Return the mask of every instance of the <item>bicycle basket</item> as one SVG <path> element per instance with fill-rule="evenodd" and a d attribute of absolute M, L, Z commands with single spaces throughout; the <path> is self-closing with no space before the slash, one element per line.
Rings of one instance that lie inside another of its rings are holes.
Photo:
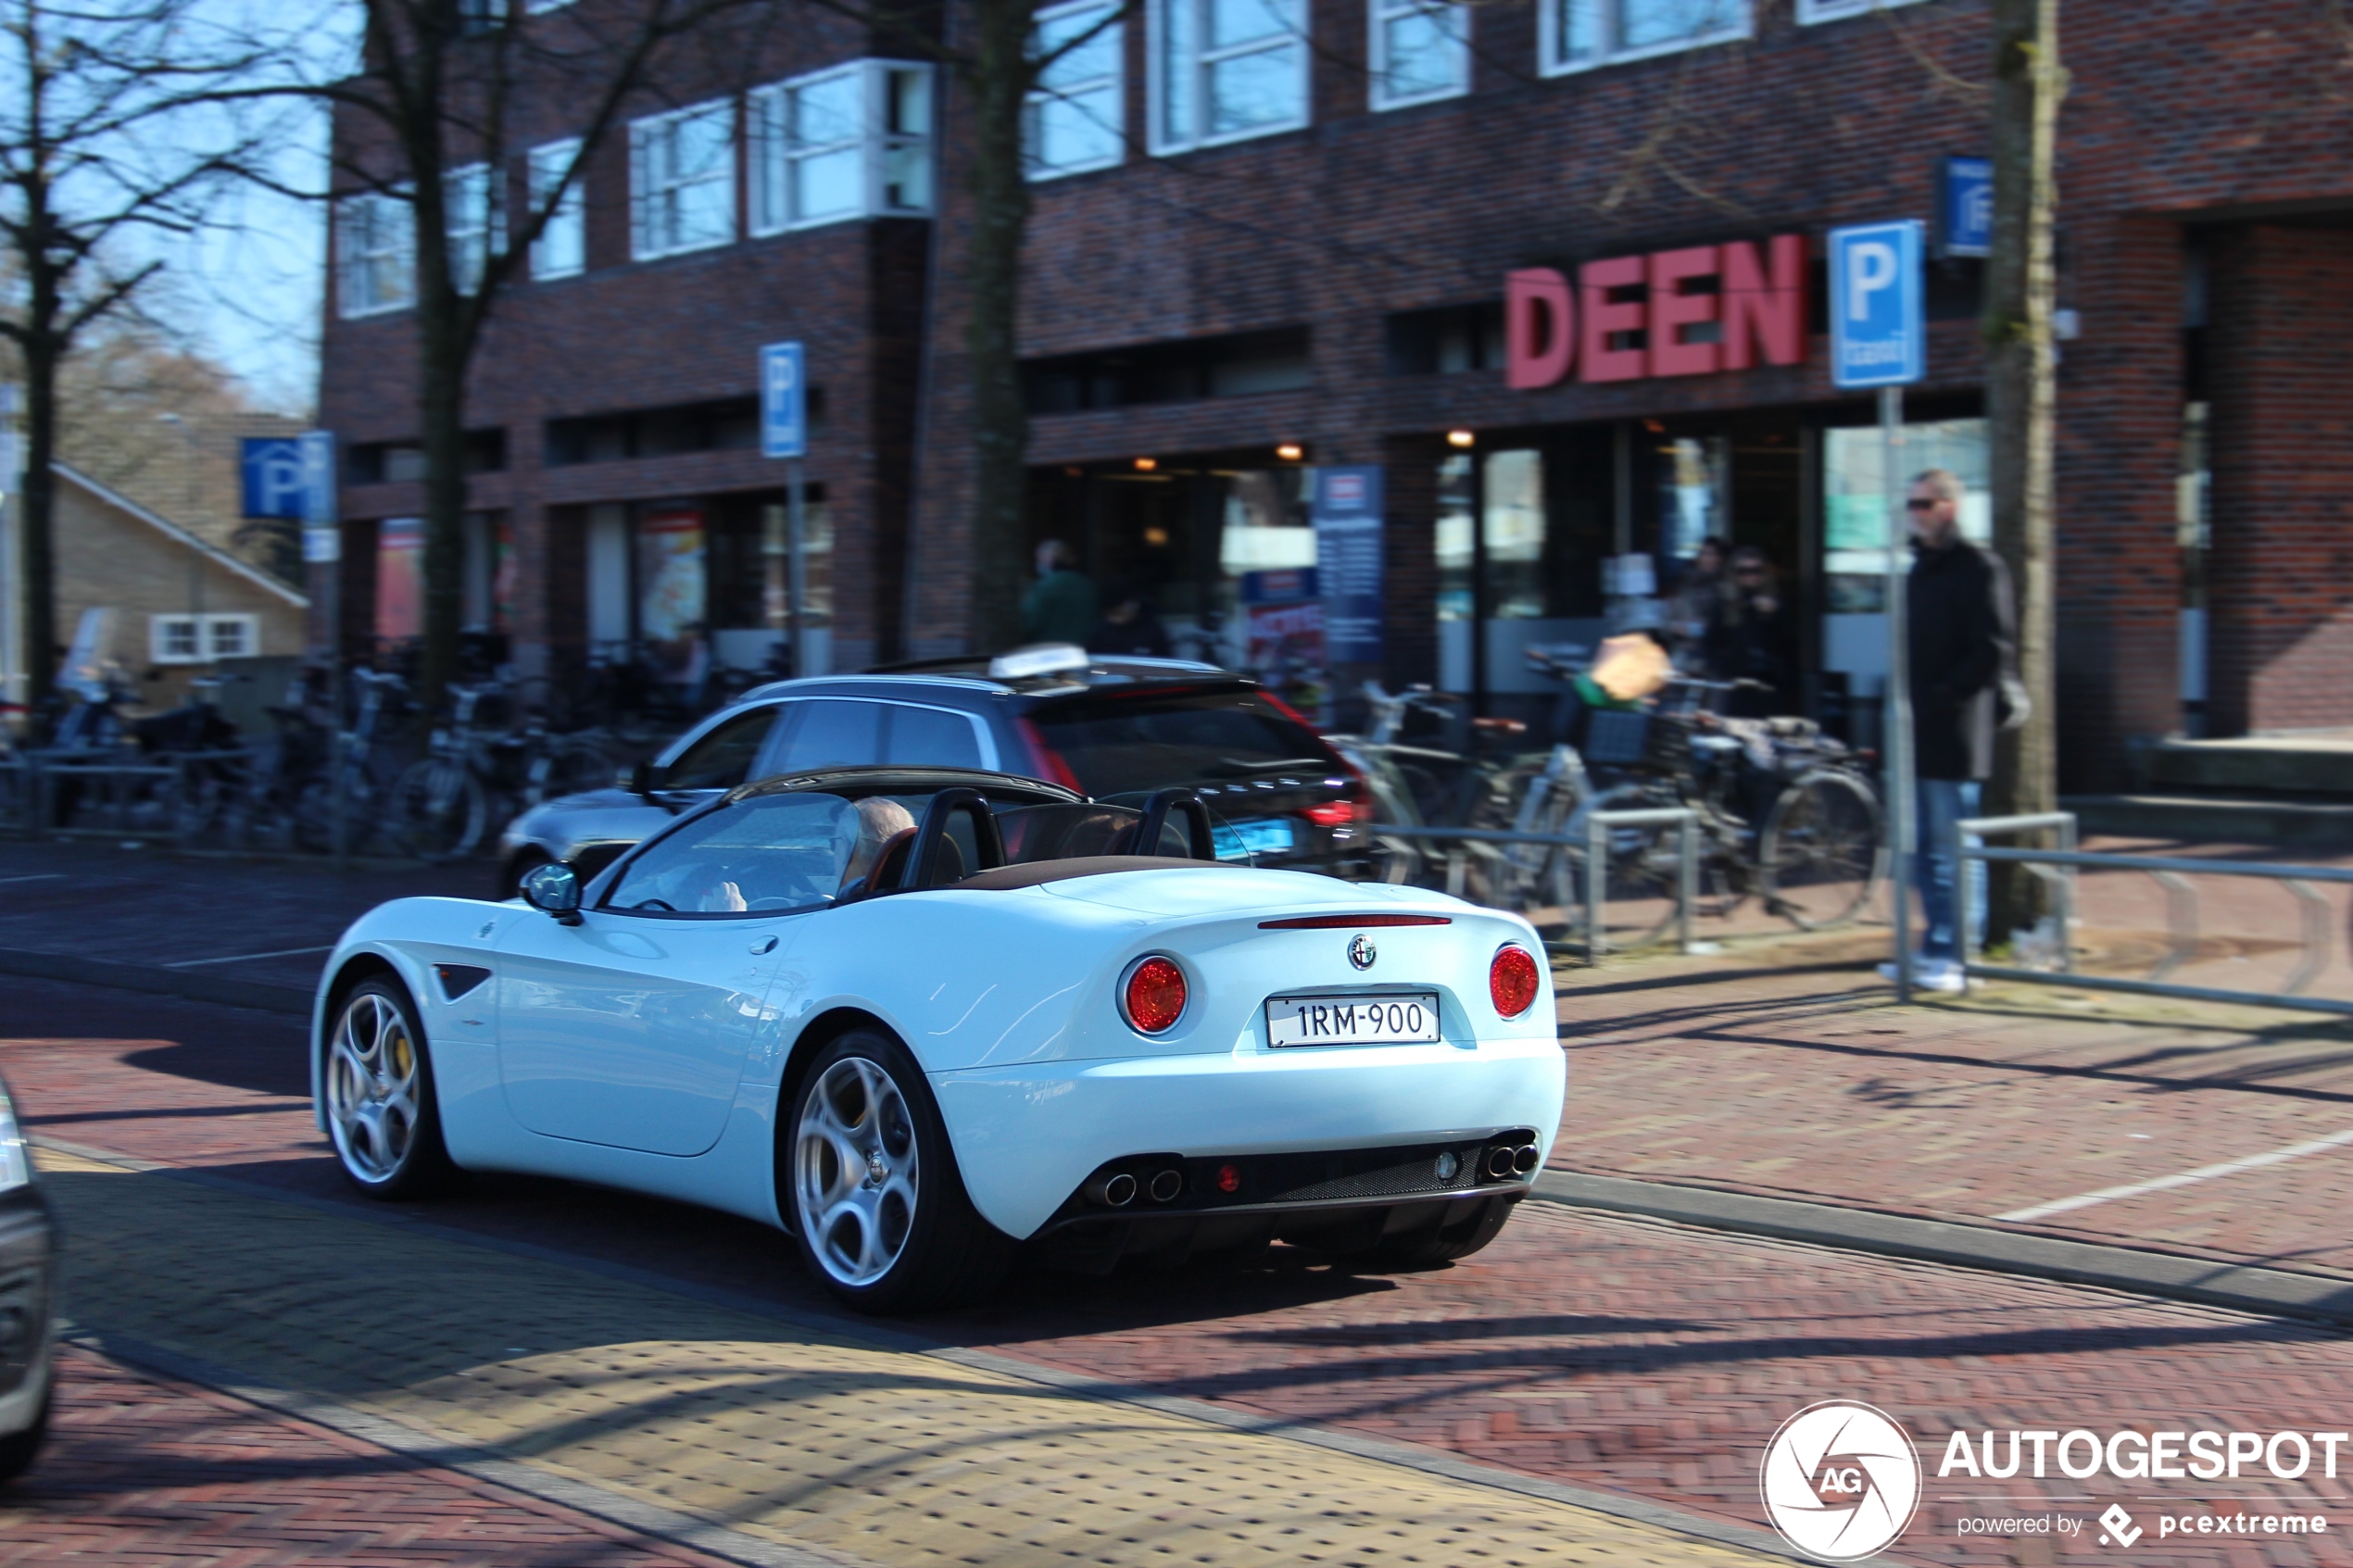
<path fill-rule="evenodd" d="M 1596 709 L 1587 711 L 1582 756 L 1587 764 L 1634 765 L 1645 760 L 1652 721 L 1650 714 L 1644 711 L 1603 709 Z"/>

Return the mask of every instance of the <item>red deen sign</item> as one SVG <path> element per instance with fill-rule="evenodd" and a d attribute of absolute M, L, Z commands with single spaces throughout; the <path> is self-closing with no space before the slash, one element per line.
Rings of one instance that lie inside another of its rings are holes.
<path fill-rule="evenodd" d="M 1786 366 L 1803 363 L 1806 350 L 1806 243 L 1802 235 L 1781 235 L 1767 242 L 1765 257 L 1752 242 L 1699 246 L 1589 262 L 1579 268 L 1575 282 L 1553 269 L 1516 270 L 1505 277 L 1506 384 L 1516 390 L 1555 385 L 1574 370 L 1582 383 L 1744 370 L 1758 363 Z"/>

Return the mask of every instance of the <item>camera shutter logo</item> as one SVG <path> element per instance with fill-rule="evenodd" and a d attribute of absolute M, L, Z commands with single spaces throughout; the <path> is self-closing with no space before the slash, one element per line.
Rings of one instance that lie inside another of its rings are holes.
<path fill-rule="evenodd" d="M 1842 1562 L 1864 1559 L 1881 1551 L 1902 1535 L 1917 1509 L 1922 1487 L 1922 1468 L 1909 1436 L 1893 1419 L 1868 1404 L 1833 1400 L 1811 1405 L 1786 1421 L 1768 1444 L 1759 1486 L 1768 1516 L 1782 1537 L 1806 1555 L 1826 1562 Z"/>

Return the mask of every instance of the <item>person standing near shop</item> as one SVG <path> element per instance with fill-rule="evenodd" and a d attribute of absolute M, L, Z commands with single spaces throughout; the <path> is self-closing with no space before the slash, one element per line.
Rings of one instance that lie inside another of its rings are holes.
<path fill-rule="evenodd" d="M 1099 619 L 1098 595 L 1092 583 L 1077 570 L 1075 553 L 1062 541 L 1048 539 L 1038 546 L 1036 558 L 1038 578 L 1022 600 L 1024 639 L 1029 643 L 1063 643 L 1084 646 Z"/>
<path fill-rule="evenodd" d="M 1720 611 L 1729 584 L 1724 574 L 1729 546 L 1724 538 L 1710 536 L 1703 540 L 1695 555 L 1676 583 L 1667 611 L 1669 646 L 1682 673 L 1706 675 L 1705 642 Z"/>
<path fill-rule="evenodd" d="M 1982 782 L 1992 774 L 1998 693 L 2014 647 L 2015 605 L 2004 563 L 1961 536 L 1958 519 L 1964 485 L 1949 470 L 1931 469 L 1915 478 L 1906 502 L 1916 557 L 1906 583 L 1909 673 L 1917 781 L 1918 878 L 1926 926 L 1915 982 L 1927 990 L 1957 993 L 1966 989 L 1957 929 L 1956 823 L 1979 814 Z M 1982 884 L 1969 916 L 1982 926 Z M 1880 965 L 1883 977 L 1894 979 L 1894 964 Z"/>
<path fill-rule="evenodd" d="M 1755 681 L 1769 690 L 1742 689 L 1727 694 L 1720 711 L 1736 718 L 1765 718 L 1793 711 L 1796 636 L 1793 618 L 1780 595 L 1774 568 L 1766 554 L 1756 546 L 1743 546 L 1730 553 L 1730 591 L 1719 597 L 1705 635 L 1705 659 L 1711 676 L 1718 681 Z"/>

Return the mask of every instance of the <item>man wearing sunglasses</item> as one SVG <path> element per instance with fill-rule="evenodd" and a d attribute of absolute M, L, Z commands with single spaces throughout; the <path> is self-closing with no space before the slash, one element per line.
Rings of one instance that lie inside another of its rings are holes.
<path fill-rule="evenodd" d="M 1955 823 L 1980 813 L 1982 783 L 1993 773 L 1997 691 L 2012 653 L 2015 620 L 2010 586 L 2001 559 L 1962 537 L 1958 515 L 1965 486 L 1952 471 L 1933 468 L 1919 474 L 1909 486 L 1907 508 L 1916 557 L 1907 582 L 1909 682 L 1914 719 L 1919 856 L 1915 865 L 1926 924 L 1914 980 L 1926 990 L 1958 993 L 1966 989 L 1957 925 Z M 1984 914 L 1981 882 L 1969 916 L 1982 929 Z M 1893 963 L 1881 966 L 1882 975 L 1894 979 Z"/>

